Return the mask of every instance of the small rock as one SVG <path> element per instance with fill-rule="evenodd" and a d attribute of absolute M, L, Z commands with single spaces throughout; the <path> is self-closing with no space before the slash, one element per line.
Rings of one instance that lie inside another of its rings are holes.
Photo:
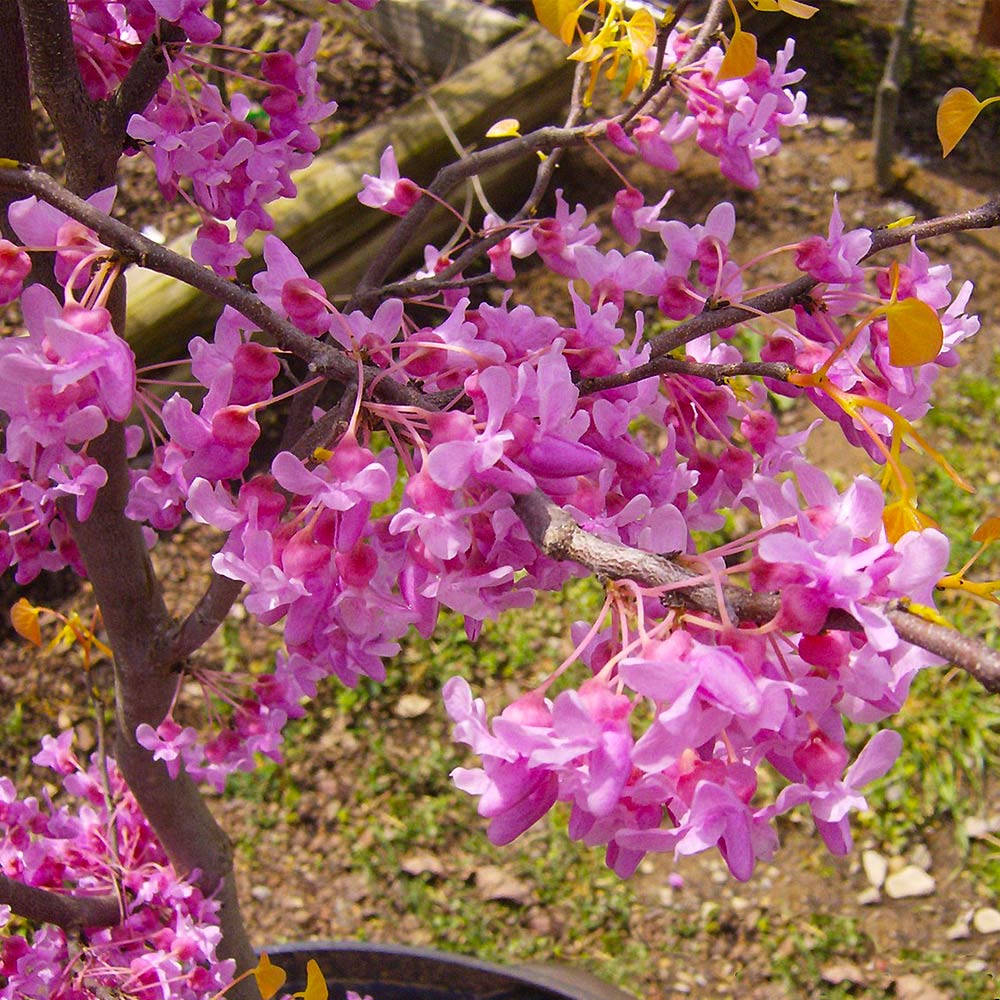
<path fill-rule="evenodd" d="M 424 714 L 429 710 L 433 703 L 428 697 L 422 695 L 410 693 L 400 697 L 394 708 L 394 714 L 398 717 L 404 719 L 416 718 Z"/>
<path fill-rule="evenodd" d="M 850 177 L 842 176 L 834 177 L 830 184 L 830 189 L 835 193 L 839 194 L 849 192 L 853 186 L 853 182 Z"/>
<path fill-rule="evenodd" d="M 967 837 L 971 839 L 981 839 L 993 833 L 1000 831 L 1000 815 L 995 814 L 988 817 L 971 817 L 965 820 L 964 825 L 964 831 Z"/>
<path fill-rule="evenodd" d="M 931 853 L 925 844 L 918 844 L 912 851 L 910 857 L 911 863 L 917 867 L 925 871 L 930 871 L 933 863 Z"/>
<path fill-rule="evenodd" d="M 992 934 L 1000 932 L 1000 910 L 990 907 L 985 907 L 977 909 L 973 917 L 972 925 L 979 934 Z"/>
<path fill-rule="evenodd" d="M 272 891 L 269 887 L 262 885 L 256 885 L 251 888 L 250 893 L 251 897 L 256 900 L 262 902 L 269 900 L 273 895 Z"/>
<path fill-rule="evenodd" d="M 412 876 L 428 874 L 439 878 L 445 876 L 445 868 L 439 858 L 432 854 L 425 852 L 415 852 L 408 855 L 401 860 L 401 867 L 404 872 Z"/>
<path fill-rule="evenodd" d="M 887 859 L 876 850 L 865 850 L 862 854 L 862 865 L 866 876 L 871 886 L 880 890 L 885 881 L 889 867 Z"/>
<path fill-rule="evenodd" d="M 945 932 L 947 940 L 960 940 L 965 939 L 971 936 L 970 925 L 973 914 L 973 910 L 968 910 L 957 919 L 954 922 Z"/>
<path fill-rule="evenodd" d="M 881 901 L 881 891 L 872 885 L 858 894 L 857 899 L 858 905 L 865 906 L 876 904 Z"/>
<path fill-rule="evenodd" d="M 972 973 L 980 973 L 986 971 L 988 967 L 986 961 L 979 959 L 971 959 L 963 967 L 965 971 Z"/>
<path fill-rule="evenodd" d="M 533 895 L 531 887 L 526 881 L 509 874 L 499 866 L 485 865 L 477 868 L 475 874 L 477 888 L 481 897 L 488 900 L 501 900 L 521 904 L 531 903 Z"/>
<path fill-rule="evenodd" d="M 933 877 L 922 869 L 914 865 L 907 865 L 899 871 L 888 876 L 885 883 L 886 894 L 893 899 L 910 898 L 930 895 L 935 891 L 936 883 Z"/>
<path fill-rule="evenodd" d="M 831 963 L 821 969 L 821 976 L 824 981 L 832 985 L 848 984 L 865 986 L 866 978 L 862 970 L 852 963 Z"/>
<path fill-rule="evenodd" d="M 895 978 L 895 987 L 897 1000 L 950 1000 L 949 995 L 943 992 L 935 986 L 918 976 L 909 974 Z"/>
<path fill-rule="evenodd" d="M 833 135 L 841 133 L 851 129 L 851 122 L 846 118 L 834 116 L 824 116 L 820 121 L 820 129 L 827 134 Z"/>

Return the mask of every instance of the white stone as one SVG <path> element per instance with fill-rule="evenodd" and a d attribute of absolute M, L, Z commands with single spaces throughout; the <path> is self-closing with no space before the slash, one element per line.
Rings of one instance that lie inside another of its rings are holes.
<path fill-rule="evenodd" d="M 880 890 L 885 881 L 889 867 L 887 859 L 877 851 L 869 849 L 862 852 L 862 865 L 866 876 L 871 886 Z"/>
<path fill-rule="evenodd" d="M 910 858 L 911 863 L 925 871 L 930 871 L 932 864 L 932 857 L 930 852 L 925 844 L 919 844 L 911 851 Z"/>
<path fill-rule="evenodd" d="M 1000 910 L 990 907 L 984 907 L 977 910 L 973 917 L 972 924 L 976 931 L 981 934 L 992 934 L 1000 932 Z"/>
<path fill-rule="evenodd" d="M 907 865 L 899 871 L 891 874 L 887 877 L 885 884 L 886 894 L 891 898 L 895 899 L 917 897 L 930 895 L 935 891 L 936 885 L 935 879 L 922 869 L 914 865 Z"/>
<path fill-rule="evenodd" d="M 872 885 L 858 894 L 857 899 L 858 904 L 864 906 L 876 904 L 881 901 L 881 894 L 879 890 Z"/>

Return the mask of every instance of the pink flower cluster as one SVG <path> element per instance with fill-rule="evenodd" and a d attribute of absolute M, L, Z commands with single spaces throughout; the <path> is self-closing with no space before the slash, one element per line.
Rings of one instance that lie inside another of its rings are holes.
<path fill-rule="evenodd" d="M 106 787 L 103 763 L 96 758 L 85 765 L 72 752 L 72 732 L 66 731 L 57 739 L 46 736 L 34 762 L 60 776 L 65 802 L 56 804 L 49 796 L 18 798 L 10 780 L 0 777 L 0 869 L 8 877 L 37 888 L 62 893 L 70 890 L 79 896 L 117 896 L 121 901 L 123 920 L 113 927 L 86 929 L 73 936 L 55 927 L 42 927 L 31 933 L 9 926 L 0 946 L 0 999 L 88 1000 L 116 989 L 142 1000 L 202 1000 L 225 987 L 233 977 L 233 962 L 220 960 L 215 951 L 221 936 L 218 924 L 218 903 L 173 871 L 147 822 L 114 765 L 108 762 Z M 10 922 L 10 907 L 0 905 L 0 927 Z"/>
<path fill-rule="evenodd" d="M 725 54 L 717 45 L 675 75 L 675 85 L 686 99 L 686 113 L 673 112 L 665 122 L 651 115 L 641 115 L 627 131 L 615 122 L 609 123 L 607 137 L 623 152 L 640 155 L 648 163 L 671 172 L 680 168 L 674 146 L 694 136 L 699 147 L 718 160 L 721 173 L 738 186 L 753 190 L 761 182 L 754 163 L 777 152 L 781 144 L 780 129 L 805 123 L 806 94 L 788 89 L 804 77 L 804 70 L 788 70 L 795 48 L 791 38 L 777 55 L 774 68 L 759 58 L 754 71 L 745 77 L 719 81 L 718 75 Z M 681 60 L 691 47 L 693 37 L 675 30 L 669 37 L 666 48 L 667 64 Z"/>
<path fill-rule="evenodd" d="M 936 659 L 903 643 L 872 602 L 907 595 L 925 601 L 947 565 L 948 542 L 939 532 L 910 533 L 895 547 L 886 542 L 881 522 L 882 492 L 866 478 L 839 495 L 823 474 L 801 463 L 782 487 L 761 476 L 748 485 L 768 530 L 757 545 L 750 572 L 755 588 L 781 591 L 781 613 L 767 628 L 701 627 L 657 608 L 654 596 L 636 589 L 631 610 L 621 601 L 611 626 L 584 634 L 576 652 L 592 676 L 551 701 L 543 696 L 550 680 L 508 706 L 489 723 L 484 704 L 460 677 L 445 685 L 445 704 L 455 724 L 455 736 L 482 758 L 482 768 L 457 768 L 456 785 L 477 797 L 493 843 L 508 843 L 536 822 L 559 800 L 571 805 L 569 835 L 589 845 L 605 845 L 608 864 L 622 877 L 630 876 L 646 852 L 672 852 L 676 857 L 718 847 L 735 878 L 748 880 L 758 859 L 769 859 L 777 845 L 772 818 L 799 804 L 807 804 L 830 851 L 841 855 L 850 849 L 849 811 L 866 807 L 861 787 L 887 771 L 900 751 L 899 735 L 886 731 L 875 736 L 849 769 L 843 717 L 871 723 L 899 710 L 915 672 Z M 757 771 L 765 764 L 790 783 L 773 802 L 758 802 Z M 856 636 L 825 630 L 826 618 L 835 608 L 851 612 L 865 625 Z"/>

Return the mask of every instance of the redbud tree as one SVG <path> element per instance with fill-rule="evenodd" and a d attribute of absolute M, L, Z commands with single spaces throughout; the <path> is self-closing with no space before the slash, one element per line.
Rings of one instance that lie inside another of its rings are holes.
<path fill-rule="evenodd" d="M 444 705 L 480 765 L 453 773 L 503 845 L 565 802 L 571 837 L 604 850 L 608 866 L 626 878 L 648 852 L 719 851 L 737 880 L 776 851 L 775 817 L 805 806 L 832 853 L 851 849 L 850 814 L 900 753 L 900 736 L 884 727 L 851 760 L 844 722 L 878 723 L 900 709 L 916 672 L 951 662 L 1000 690 L 1000 656 L 935 611 L 935 590 L 955 587 L 991 598 L 995 585 L 949 564 L 949 536 L 919 504 L 910 458 L 921 452 L 965 485 L 914 424 L 929 410 L 932 385 L 979 325 L 969 306 L 973 285 L 923 249 L 937 236 L 1000 222 L 1000 199 L 966 213 L 848 230 L 834 202 L 827 233 L 791 233 L 781 249 L 800 274 L 782 286 L 755 284 L 754 267 L 730 256 L 737 213 L 724 201 L 694 225 L 671 218 L 668 193 L 653 205 L 624 180 L 604 233 L 553 184 L 561 151 L 586 145 L 662 168 L 665 191 L 681 144 L 696 144 L 736 187 L 756 188 L 758 166 L 807 115 L 791 38 L 769 64 L 739 20 L 744 4 L 713 0 L 699 23 L 682 20 L 690 3 L 534 0 L 538 20 L 565 43 L 577 69 L 565 119 L 525 133 L 506 119 L 423 188 L 401 174 L 390 146 L 358 196 L 363 205 L 400 217 L 347 303 L 336 304 L 275 235 L 268 205 L 296 194 L 294 175 L 320 148 L 315 126 L 337 110 L 316 85 L 317 26 L 297 52 L 211 54 L 221 29 L 202 0 L 13 0 L 0 6 L 1 296 L 16 321 L 0 344 L 2 566 L 21 584 L 68 566 L 91 582 L 101 621 L 62 620 L 60 636 L 114 662 L 115 733 L 91 756 L 75 750 L 71 730 L 45 737 L 34 762 L 59 776 L 60 796 L 24 796 L 0 777 L 0 997 L 79 999 L 115 994 L 149 1000 L 275 993 L 282 977 L 256 955 L 235 894 L 232 849 L 201 794 L 265 759 L 280 760 L 284 725 L 302 715 L 322 678 L 382 680 L 407 632 L 431 635 L 442 608 L 461 614 L 471 640 L 486 622 L 588 573 L 602 580 L 606 600 L 596 619 L 575 624 L 566 662 L 492 718 L 465 679 L 445 684 Z M 126 339 L 124 270 L 147 268 L 190 284 L 223 306 L 217 324 L 180 345 L 198 392 L 156 394 Z M 394 273 L 435 207 L 486 168 L 519 160 L 535 164 L 535 182 L 509 217 L 487 209 L 462 219 L 460 238 L 447 252 L 427 246 L 423 270 Z M 165 198 L 183 198 L 202 218 L 189 257 L 152 242 L 112 214 L 122 160 L 150 156 Z M 209 583 L 194 608 L 169 608 L 149 552 L 186 517 L 218 530 Z M 249 677 L 193 658 L 237 602 L 285 641 L 269 670 Z M 813 426 L 828 420 L 881 471 L 838 488 L 804 450 Z M 563 278 L 569 325 L 512 293 L 516 273 L 533 265 Z M 948 94 L 938 124 L 947 151 L 985 104 L 965 91 Z M 44 111 L 61 146 L 58 172 L 41 169 L 33 102 Z M 53 615 L 23 599 L 12 610 L 18 632 L 42 644 Z M 815 10 L 795 0 L 747 0 L 791 26 Z M 814 422 L 793 433 L 777 419 L 776 397 L 797 397 Z M 248 238 L 263 231 L 263 259 L 236 279 Z M 763 768 L 778 776 L 776 797 L 757 792 Z M 1000 532 L 1000 521 L 987 518 L 975 537 L 985 545 Z M 261 419 L 274 407 L 282 433 L 261 436 Z M 242 92 L 248 76 L 264 94 L 257 104 Z"/>

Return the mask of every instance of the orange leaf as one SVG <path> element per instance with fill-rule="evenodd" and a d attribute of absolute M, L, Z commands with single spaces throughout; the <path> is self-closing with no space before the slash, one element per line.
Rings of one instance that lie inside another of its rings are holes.
<path fill-rule="evenodd" d="M 35 607 L 26 598 L 20 598 L 11 608 L 10 614 L 12 626 L 19 635 L 36 646 L 41 646 L 41 632 L 39 622 L 40 609 Z"/>
<path fill-rule="evenodd" d="M 936 123 L 938 136 L 942 146 L 943 157 L 947 157 L 964 135 L 975 120 L 987 102 L 980 102 L 971 92 L 964 88 L 953 88 L 944 95 L 938 109 Z"/>
<path fill-rule="evenodd" d="M 756 67 L 757 55 L 757 41 L 754 35 L 740 29 L 735 31 L 717 75 L 717 81 L 744 77 L 753 72 Z"/>
<path fill-rule="evenodd" d="M 286 980 L 286 973 L 280 968 L 271 963 L 267 954 L 262 953 L 254 973 L 258 988 L 262 996 L 262 1000 L 268 1000 L 276 994 Z"/>
<path fill-rule="evenodd" d="M 306 1000 L 328 1000 L 329 994 L 327 984 L 317 962 L 311 959 L 307 964 L 307 983 L 305 991 L 301 996 Z"/>
<path fill-rule="evenodd" d="M 978 542 L 991 542 L 1000 537 L 1000 517 L 994 516 L 989 518 L 976 528 L 972 535 L 972 540 Z"/>
<path fill-rule="evenodd" d="M 898 367 L 911 367 L 932 362 L 936 359 L 943 345 L 943 330 L 936 312 L 927 304 L 916 298 L 908 298 L 888 304 L 886 308 L 888 327 L 890 363 Z"/>
<path fill-rule="evenodd" d="M 913 531 L 920 532 L 928 528 L 938 527 L 931 518 L 917 510 L 915 506 L 909 500 L 899 500 L 885 506 L 883 513 L 883 521 L 886 531 L 886 536 L 890 543 L 895 543 L 907 533 Z"/>

